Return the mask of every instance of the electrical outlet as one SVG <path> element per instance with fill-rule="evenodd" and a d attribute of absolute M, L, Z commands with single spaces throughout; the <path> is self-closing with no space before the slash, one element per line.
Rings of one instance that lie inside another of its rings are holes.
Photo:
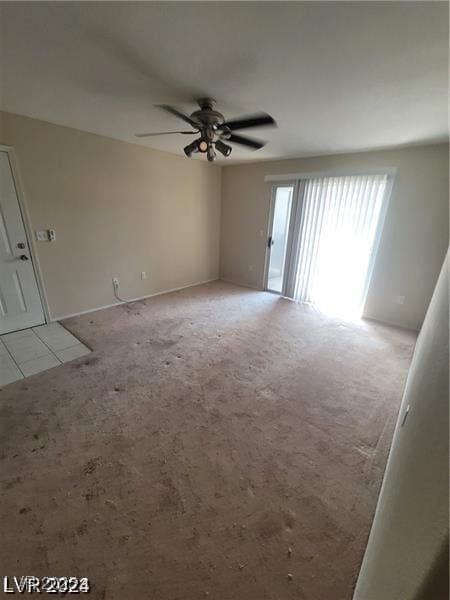
<path fill-rule="evenodd" d="M 112 280 L 113 287 L 116 289 L 119 287 L 119 279 L 117 277 L 113 277 Z"/>
<path fill-rule="evenodd" d="M 147 279 L 147 273 L 144 271 L 142 271 L 141 274 L 141 280 L 143 280 Z"/>
<path fill-rule="evenodd" d="M 48 232 L 48 237 L 49 241 L 55 241 L 56 239 L 56 231 L 53 229 L 49 229 Z"/>

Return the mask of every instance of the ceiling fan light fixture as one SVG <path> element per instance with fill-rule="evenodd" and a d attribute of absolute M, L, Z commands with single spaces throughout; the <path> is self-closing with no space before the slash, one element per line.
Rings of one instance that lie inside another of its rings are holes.
<path fill-rule="evenodd" d="M 187 157 L 191 157 L 192 154 L 198 150 L 198 143 L 196 139 L 195 141 L 191 143 L 184 148 L 184 152 Z"/>
<path fill-rule="evenodd" d="M 202 139 L 201 138 L 198 142 L 197 147 L 199 152 L 204 153 L 208 151 L 208 143 L 206 140 Z"/>
<path fill-rule="evenodd" d="M 216 149 L 225 157 L 227 157 L 231 154 L 232 150 L 232 147 L 227 144 L 226 144 L 220 140 L 217 140 L 215 144 Z"/>
<path fill-rule="evenodd" d="M 207 155 L 207 159 L 209 162 L 213 162 L 215 160 L 216 156 L 216 154 L 212 145 L 210 145 L 208 146 Z"/>

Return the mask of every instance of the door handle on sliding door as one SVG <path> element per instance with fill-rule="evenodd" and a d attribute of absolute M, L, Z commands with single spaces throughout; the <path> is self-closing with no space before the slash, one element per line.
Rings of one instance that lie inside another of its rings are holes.
<path fill-rule="evenodd" d="M 29 259 L 29 257 L 27 255 L 23 254 L 19 256 L 19 259 L 23 261 L 28 261 Z"/>
<path fill-rule="evenodd" d="M 272 237 L 273 236 L 269 236 L 268 240 L 268 244 L 267 244 L 269 248 L 274 245 L 274 241 Z"/>

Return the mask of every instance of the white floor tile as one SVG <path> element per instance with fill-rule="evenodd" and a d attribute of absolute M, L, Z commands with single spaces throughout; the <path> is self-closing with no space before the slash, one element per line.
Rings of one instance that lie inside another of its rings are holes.
<path fill-rule="evenodd" d="M 75 359 L 88 354 L 91 352 L 87 347 L 80 343 L 76 344 L 78 345 L 59 351 L 54 352 L 62 362 L 68 362 Z"/>
<path fill-rule="evenodd" d="M 19 367 L 23 374 L 27 377 L 37 373 L 51 368 L 57 366 L 61 364 L 59 360 L 52 354 L 48 354 L 28 361 L 27 362 L 19 363 Z"/>
<path fill-rule="evenodd" d="M 0 357 L 0 386 L 8 384 L 23 378 L 23 376 L 21 372 L 9 354 L 2 354 Z"/>
<path fill-rule="evenodd" d="M 7 348 L 14 359 L 18 363 L 22 363 L 51 353 L 48 347 L 32 332 L 32 336 L 25 336 L 19 339 L 7 340 L 3 340 Z"/>
<path fill-rule="evenodd" d="M 41 331 L 62 331 L 60 330 L 66 331 L 66 330 L 60 323 L 55 321 L 50 323 L 34 327 L 31 329 L 37 333 Z"/>
<path fill-rule="evenodd" d="M 64 362 L 68 362 L 92 352 L 74 336 L 57 322 L 49 324 L 6 334 L 0 336 L 0 386 L 57 366 Z"/>
<path fill-rule="evenodd" d="M 0 338 L 4 343 L 8 342 L 12 342 L 24 339 L 25 338 L 33 338 L 34 334 L 32 330 L 30 329 L 24 329 L 26 330 L 22 330 L 13 332 L 7 334 L 3 334 Z"/>
<path fill-rule="evenodd" d="M 37 335 L 52 351 L 56 351 L 65 349 L 80 343 L 78 339 L 65 329 L 58 323 L 51 323 L 53 324 L 40 326 L 32 329 Z"/>

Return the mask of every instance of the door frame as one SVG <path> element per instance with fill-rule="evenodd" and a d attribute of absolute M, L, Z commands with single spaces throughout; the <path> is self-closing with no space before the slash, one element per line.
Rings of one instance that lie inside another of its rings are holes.
<path fill-rule="evenodd" d="M 0 151 L 7 154 L 17 198 L 20 212 L 31 257 L 33 269 L 37 285 L 45 322 L 50 323 L 52 319 L 50 314 L 47 296 L 43 280 L 41 267 L 39 260 L 29 212 L 20 175 L 14 148 L 12 146 L 0 144 Z"/>
<path fill-rule="evenodd" d="M 273 222 L 276 197 L 276 192 L 279 187 L 293 187 L 287 235 L 287 242 L 285 260 L 285 265 L 290 265 L 290 256 L 293 248 L 292 244 L 292 240 L 295 216 L 297 202 L 296 200 L 298 191 L 299 181 L 291 180 L 283 180 L 273 184 L 271 188 L 267 226 L 267 234 L 265 240 L 265 251 L 264 272 L 263 287 L 264 291 L 278 295 L 285 296 L 286 280 L 287 273 L 284 273 L 283 280 L 282 289 L 280 293 L 268 289 L 269 270 L 270 262 L 271 248 L 267 243 L 272 234 Z"/>

